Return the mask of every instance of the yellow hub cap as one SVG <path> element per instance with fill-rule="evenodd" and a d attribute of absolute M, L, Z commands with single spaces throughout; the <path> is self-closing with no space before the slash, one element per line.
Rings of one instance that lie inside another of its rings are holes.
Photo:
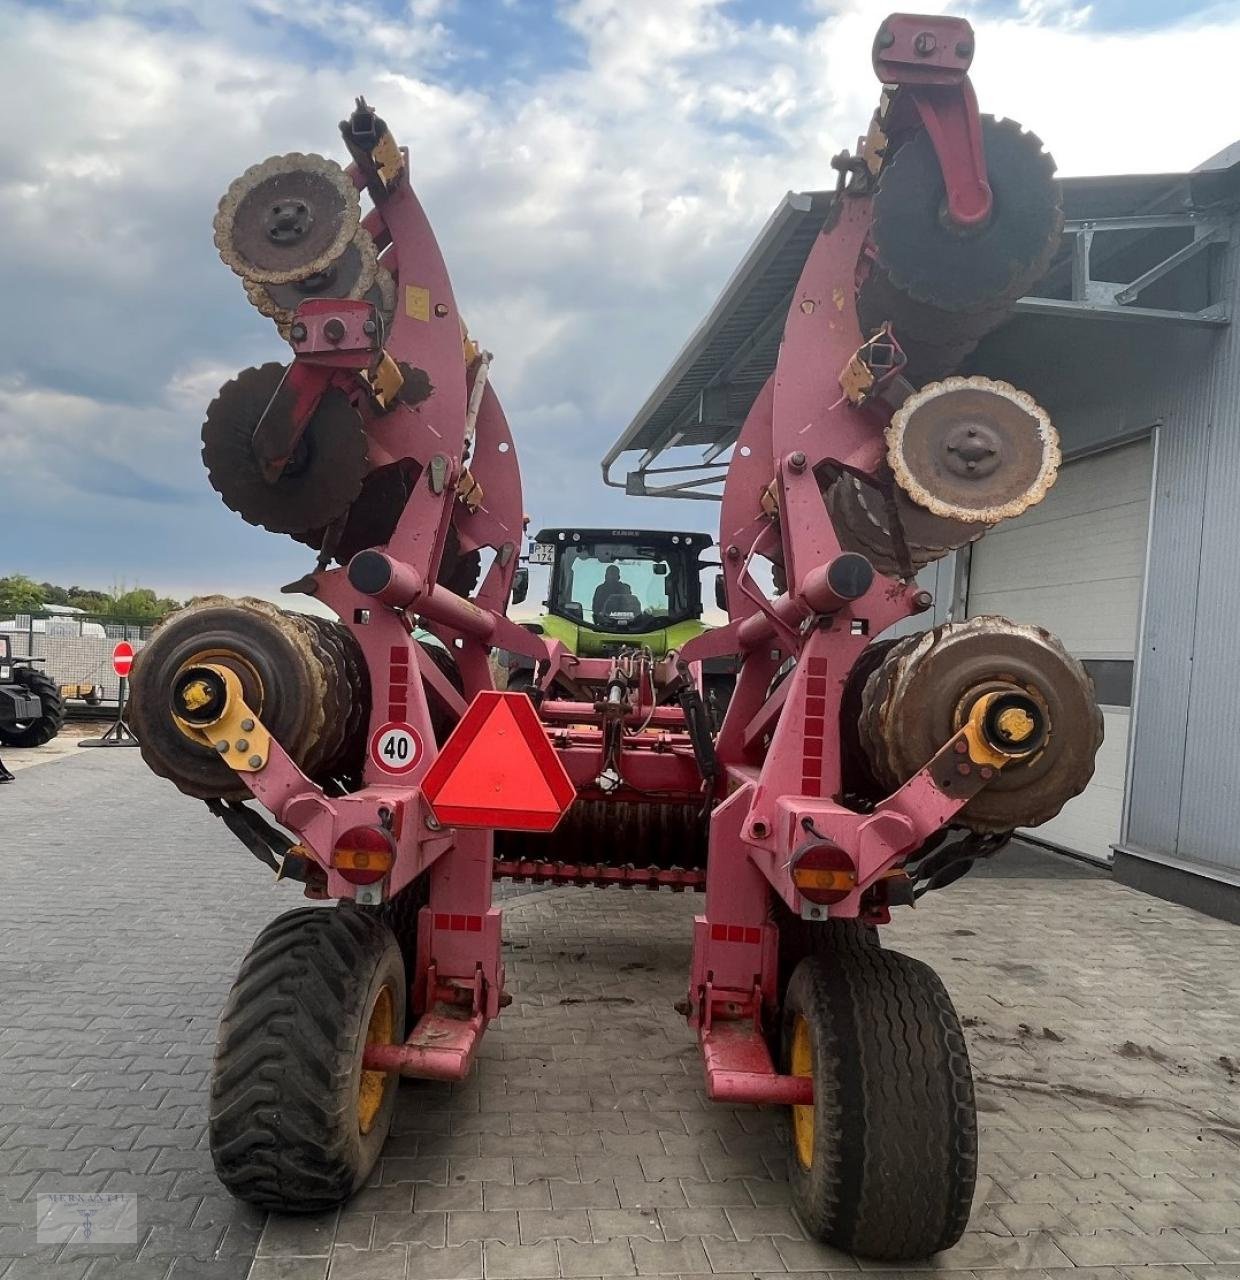
<path fill-rule="evenodd" d="M 798 1161 L 803 1169 L 809 1170 L 813 1162 L 814 1134 L 814 1105 L 793 1105 L 792 1115 L 794 1144 Z M 808 1025 L 802 1015 L 795 1016 L 792 1033 L 790 1073 L 795 1076 L 813 1079 L 813 1057 Z"/>
<path fill-rule="evenodd" d="M 361 1134 L 368 1134 L 375 1124 L 384 1100 L 389 1074 L 385 1072 L 363 1070 L 360 1082 L 358 1104 L 358 1123 Z M 365 1042 L 366 1046 L 393 1044 L 395 1031 L 395 1008 L 392 989 L 385 985 L 378 994 L 369 1020 Z"/>

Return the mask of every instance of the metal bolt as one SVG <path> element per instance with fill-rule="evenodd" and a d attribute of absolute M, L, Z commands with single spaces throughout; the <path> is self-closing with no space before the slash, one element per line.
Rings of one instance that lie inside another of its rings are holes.
<path fill-rule="evenodd" d="M 433 831 L 437 831 L 441 829 L 441 824 L 434 815 L 428 814 L 425 820 L 425 825 L 428 830 Z"/>
<path fill-rule="evenodd" d="M 215 747 L 216 751 L 221 754 L 226 754 L 229 749 L 228 741 L 222 740 L 215 743 Z"/>
<path fill-rule="evenodd" d="M 331 317 L 324 323 L 323 330 L 324 337 L 331 343 L 338 343 L 344 339 L 346 328 L 342 320 L 337 317 Z"/>
<path fill-rule="evenodd" d="M 929 608 L 933 603 L 933 596 L 929 591 L 923 590 L 916 592 L 913 598 L 913 605 L 919 611 L 923 611 Z"/>
<path fill-rule="evenodd" d="M 299 322 L 292 325 L 290 332 L 291 339 L 295 342 L 302 342 L 306 340 L 308 333 L 306 326 Z"/>
<path fill-rule="evenodd" d="M 255 720 L 247 718 L 240 721 L 240 727 L 245 731 L 252 731 L 255 727 Z"/>
<path fill-rule="evenodd" d="M 993 777 L 994 772 L 993 768 L 987 766 L 980 769 L 980 775 L 984 780 L 988 780 Z"/>
<path fill-rule="evenodd" d="M 250 767 L 254 769 L 260 768 L 263 762 L 261 756 L 253 755 L 249 757 L 248 763 Z"/>
<path fill-rule="evenodd" d="M 971 772 L 971 766 L 966 763 L 961 763 L 956 766 L 957 773 L 962 776 L 968 776 Z"/>
<path fill-rule="evenodd" d="M 751 833 L 754 838 L 761 839 L 765 838 L 769 833 L 769 829 L 767 824 L 764 820 L 758 819 L 751 824 Z"/>
<path fill-rule="evenodd" d="M 790 469 L 795 472 L 799 473 L 804 471 L 807 463 L 806 455 L 800 451 L 794 451 L 789 457 L 788 461 Z"/>
<path fill-rule="evenodd" d="M 239 752 L 245 752 L 249 747 L 248 740 L 242 738 L 237 740 L 236 744 L 236 750 Z"/>
<path fill-rule="evenodd" d="M 921 32 L 915 37 L 914 48 L 917 54 L 924 57 L 933 53 L 937 47 L 937 42 L 932 32 Z"/>
<path fill-rule="evenodd" d="M 880 33 L 877 40 L 878 49 L 885 49 L 889 48 L 894 44 L 895 40 L 894 34 L 888 29 L 884 28 Z"/>
<path fill-rule="evenodd" d="M 968 749 L 967 744 L 964 740 L 960 740 L 955 745 L 954 749 L 958 755 L 966 753 Z"/>
<path fill-rule="evenodd" d="M 442 318 L 448 316 L 449 309 L 447 305 L 443 303 L 438 303 L 434 309 L 434 313 L 437 317 Z"/>
<path fill-rule="evenodd" d="M 734 561 L 740 558 L 741 553 L 739 547 L 735 545 L 729 545 L 726 552 L 728 559 Z"/>
<path fill-rule="evenodd" d="M 960 58 L 970 58 L 974 52 L 973 45 L 968 41 L 962 40 L 955 45 L 955 54 Z"/>
<path fill-rule="evenodd" d="M 975 471 L 978 464 L 974 461 L 968 461 L 965 468 L 969 471 Z"/>
<path fill-rule="evenodd" d="M 362 327 L 364 333 L 369 336 L 374 335 L 377 331 L 377 324 L 372 320 L 365 320 Z"/>

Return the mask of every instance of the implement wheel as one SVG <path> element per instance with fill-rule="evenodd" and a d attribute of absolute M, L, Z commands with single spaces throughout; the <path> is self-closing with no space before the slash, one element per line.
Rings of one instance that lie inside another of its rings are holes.
<path fill-rule="evenodd" d="M 792 1107 L 789 1176 L 795 1210 L 813 1237 L 863 1257 L 894 1261 L 926 1258 L 957 1243 L 967 1224 L 977 1169 L 977 1130 L 973 1086 L 965 1042 L 954 1007 L 940 979 L 928 966 L 903 954 L 870 946 L 856 946 L 801 961 L 788 984 L 783 1013 L 784 1070 L 814 1079 L 814 1104 Z"/>
<path fill-rule="evenodd" d="M 400 949 L 388 925 L 354 906 L 300 908 L 278 918 L 261 932 L 244 962 L 221 1017 L 212 1082 L 209 1123 L 211 1149 L 218 1177 L 235 1197 L 262 1208 L 285 1213 L 315 1213 L 338 1206 L 366 1183 L 390 1130 L 399 1077 L 362 1069 L 366 1044 L 402 1041 L 407 987 Z"/>

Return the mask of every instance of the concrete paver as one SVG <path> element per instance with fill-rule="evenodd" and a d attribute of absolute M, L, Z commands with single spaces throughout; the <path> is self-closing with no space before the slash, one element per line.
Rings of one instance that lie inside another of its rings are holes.
<path fill-rule="evenodd" d="M 942 973 L 967 1024 L 982 1119 L 982 1170 L 970 1230 L 957 1248 L 918 1268 L 879 1267 L 809 1242 L 788 1208 L 780 1114 L 708 1103 L 693 1038 L 671 1006 L 686 982 L 693 897 L 558 889 L 505 902 L 511 1006 L 488 1034 L 474 1077 L 457 1086 L 403 1082 L 393 1137 L 370 1184 L 342 1212 L 309 1219 L 267 1219 L 227 1198 L 215 1181 L 203 1126 L 216 1016 L 245 949 L 266 920 L 301 901 L 295 885 L 276 886 L 204 810 L 144 773 L 136 752 L 103 750 L 23 774 L 0 799 L 0 1279 L 217 1276 L 222 1280 L 553 1280 L 597 1277 L 923 1274 L 1122 1280 L 1229 1280 L 1240 1272 L 1240 931 L 1041 855 L 1018 854 L 930 899 L 885 931 L 884 942 L 923 957 Z M 139 1238 L 130 1246 L 37 1243 L 33 1199 L 40 1191 L 134 1191 L 139 1197 Z"/>

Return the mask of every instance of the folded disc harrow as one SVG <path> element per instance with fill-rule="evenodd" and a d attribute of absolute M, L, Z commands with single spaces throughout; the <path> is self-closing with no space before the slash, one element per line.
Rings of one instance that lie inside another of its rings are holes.
<path fill-rule="evenodd" d="M 367 1183 L 391 1122 L 398 1075 L 460 1081 L 507 997 L 493 875 L 557 884 L 705 890 L 682 1009 L 701 1048 L 709 1097 L 727 1103 L 789 1105 L 792 1203 L 811 1234 L 869 1258 L 916 1259 L 953 1245 L 966 1226 L 976 1170 L 976 1118 L 964 1036 L 947 992 L 926 965 L 872 943 L 893 912 L 999 850 L 1012 829 L 1047 820 L 1089 782 L 1102 724 L 1085 671 L 1045 630 L 993 617 L 946 624 L 895 642 L 882 634 L 932 605 L 915 572 L 1042 500 L 1059 470 L 1059 441 L 1044 410 L 1011 385 L 953 371 L 1047 265 L 1062 222 L 1052 163 L 1032 134 L 980 115 L 967 74 L 974 35 L 961 19 L 897 14 L 882 25 L 873 53 L 883 99 L 857 155 L 837 157 L 838 194 L 792 296 L 774 373 L 755 401 L 729 462 L 719 530 L 726 623 L 659 657 L 638 643 L 592 658 L 510 620 L 525 522 L 515 448 L 490 377 L 491 357 L 467 335 L 436 238 L 412 189 L 409 157 L 364 99 L 341 127 L 349 167 L 320 156 L 282 155 L 250 168 L 228 189 L 215 218 L 215 243 L 252 302 L 288 339 L 290 360 L 242 371 L 210 404 L 201 438 L 210 483 L 244 520 L 314 549 L 307 574 L 283 590 L 311 597 L 332 619 L 287 612 L 260 600 L 201 599 L 160 626 L 134 665 L 132 719 L 150 768 L 208 805 L 261 860 L 340 909 L 289 912 L 263 931 L 246 961 L 222 1017 L 211 1103 L 211 1147 L 220 1179 L 237 1196 L 285 1213 L 329 1210 Z M 497 652 L 519 659 L 525 693 L 497 691 Z M 721 669 L 736 671 L 731 698 L 718 696 Z"/>

